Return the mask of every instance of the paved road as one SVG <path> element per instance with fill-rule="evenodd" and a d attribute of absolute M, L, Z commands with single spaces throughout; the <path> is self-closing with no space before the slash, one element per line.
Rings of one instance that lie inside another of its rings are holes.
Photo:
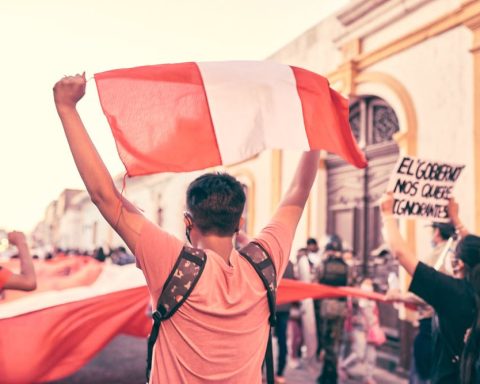
<path fill-rule="evenodd" d="M 108 345 L 88 364 L 75 374 L 69 377 L 49 384 L 145 384 L 144 374 L 146 351 L 146 340 L 128 336 L 119 336 Z M 315 378 L 318 374 L 317 367 L 312 367 L 308 368 L 304 366 L 296 369 L 289 367 L 286 372 L 287 384 L 315 384 Z M 376 369 L 374 376 L 378 384 L 406 384 L 407 380 L 398 377 L 384 370 Z M 359 378 L 346 381 L 338 384 L 347 384 L 360 383 L 363 381 Z"/>

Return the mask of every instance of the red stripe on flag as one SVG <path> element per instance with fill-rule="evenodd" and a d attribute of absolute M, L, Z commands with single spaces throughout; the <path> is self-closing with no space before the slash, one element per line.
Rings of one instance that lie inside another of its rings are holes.
<path fill-rule="evenodd" d="M 2 334 L 0 341 L 0 373 L 1 383 L 27 383 L 51 381 L 70 375 L 82 367 L 116 335 L 123 333 L 146 338 L 151 326 L 151 319 L 147 317 L 146 311 L 149 300 L 147 287 L 138 287 L 117 292 L 100 295 L 87 299 L 55 306 L 9 318 L 0 319 L 0 327 Z M 365 291 L 352 287 L 335 287 L 319 284 L 312 284 L 282 278 L 277 295 L 277 305 L 311 298 L 344 297 L 348 296 L 371 299 L 378 301 L 385 301 L 385 296 L 374 292 Z"/>
<path fill-rule="evenodd" d="M 76 302 L 64 304 L 6 319 L 0 319 L 1 336 L 0 341 L 0 382 L 5 384 L 14 383 L 34 383 L 56 380 L 74 373 L 83 366 L 114 337 L 121 333 L 142 337 L 146 337 L 151 326 L 151 320 L 146 313 L 149 296 L 145 286 L 94 297 Z"/>
<path fill-rule="evenodd" d="M 379 293 L 366 291 L 356 287 L 336 287 L 322 284 L 312 283 L 307 283 L 299 281 L 287 279 L 282 279 L 278 288 L 277 299 L 277 305 L 298 301 L 310 298 L 318 299 L 325 298 L 353 297 L 369 299 L 382 302 L 386 301 L 385 295 Z"/>
<path fill-rule="evenodd" d="M 221 164 L 221 159 L 211 118 L 202 78 L 196 63 L 146 66 L 134 68 L 114 70 L 96 74 L 95 78 L 102 108 L 110 124 L 120 157 L 130 176 L 154 173 L 160 169 L 165 172 L 170 171 L 179 172 L 196 170 Z"/>
<path fill-rule="evenodd" d="M 324 149 L 340 156 L 355 166 L 362 168 L 366 166 L 367 164 L 364 154 L 359 150 L 349 124 L 349 105 L 348 100 L 344 98 L 335 91 L 329 88 L 329 84 L 326 78 L 304 69 L 291 66 L 296 79 L 297 89 L 301 101 L 306 132 L 311 149 Z"/>

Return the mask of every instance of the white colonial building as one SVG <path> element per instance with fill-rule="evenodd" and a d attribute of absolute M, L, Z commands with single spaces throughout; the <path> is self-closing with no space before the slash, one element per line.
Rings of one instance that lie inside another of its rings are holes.
<path fill-rule="evenodd" d="M 320 236 L 324 228 L 330 233 L 336 232 L 352 244 L 357 260 L 363 262 L 363 272 L 385 280 L 388 268 L 377 265 L 379 260 L 370 253 L 382 243 L 380 228 L 378 199 L 383 191 L 398 155 L 403 154 L 467 165 L 453 193 L 459 202 L 461 217 L 470 230 L 480 234 L 480 0 L 354 0 L 342 10 L 316 25 L 272 55 L 270 59 L 304 68 L 327 75 L 332 86 L 351 99 L 350 120 L 353 132 L 366 154 L 370 164 L 366 170 L 358 171 L 333 156 L 327 156 L 321 166 L 322 177 L 317 193 L 312 194 L 313 205 L 319 208 L 307 211 L 304 227 L 311 228 L 310 234 Z M 397 346 L 401 351 L 399 363 L 406 368 L 407 364 L 411 332 L 408 312 L 400 311 L 401 321 L 394 321 L 399 315 L 390 307 L 383 307 L 382 322 L 389 328 L 391 339 L 400 339 L 402 343 L 388 343 L 385 353 L 395 356 Z M 404 220 L 401 225 L 411 247 L 421 257 L 429 252 L 429 233 L 423 221 Z M 281 179 L 285 179 L 290 171 L 279 165 Z M 278 161 L 292 163 L 287 155 L 281 154 Z M 407 286 L 409 279 L 404 275 L 403 286 Z"/>

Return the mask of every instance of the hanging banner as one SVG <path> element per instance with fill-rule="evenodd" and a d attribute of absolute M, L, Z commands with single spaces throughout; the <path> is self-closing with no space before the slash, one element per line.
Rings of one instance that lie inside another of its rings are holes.
<path fill-rule="evenodd" d="M 448 222 L 448 205 L 449 199 L 452 195 L 453 189 L 465 166 L 465 165 L 454 164 L 441 161 L 428 160 L 407 156 L 400 158 L 396 164 L 388 185 L 388 191 L 393 192 L 394 200 L 393 215 L 398 217 L 421 218 L 439 222 Z"/>

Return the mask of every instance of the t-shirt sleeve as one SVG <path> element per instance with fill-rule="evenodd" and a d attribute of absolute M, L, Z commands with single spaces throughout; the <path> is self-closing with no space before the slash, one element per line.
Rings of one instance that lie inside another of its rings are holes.
<path fill-rule="evenodd" d="M 158 298 L 165 282 L 175 263 L 179 255 L 184 244 L 181 240 L 163 230 L 155 224 L 147 220 L 143 225 L 135 251 L 135 255 L 137 267 L 141 269 L 146 279 L 150 292 L 154 299 Z"/>
<path fill-rule="evenodd" d="M 0 267 L 0 290 L 2 289 L 12 274 L 12 273 L 9 269 L 2 267 Z"/>
<path fill-rule="evenodd" d="M 297 220 L 294 218 L 298 216 L 298 208 L 286 206 L 287 207 L 280 207 L 270 222 L 259 234 L 255 239 L 257 241 L 267 250 L 272 259 L 276 269 L 278 282 L 282 278 L 289 259 L 292 243 L 297 225 Z"/>
<path fill-rule="evenodd" d="M 465 295 L 465 290 L 461 280 L 437 271 L 433 268 L 421 262 L 419 262 L 415 270 L 409 290 L 424 300 L 434 308 L 439 313 L 448 313 L 451 309 L 453 303 L 463 302 Z"/>

